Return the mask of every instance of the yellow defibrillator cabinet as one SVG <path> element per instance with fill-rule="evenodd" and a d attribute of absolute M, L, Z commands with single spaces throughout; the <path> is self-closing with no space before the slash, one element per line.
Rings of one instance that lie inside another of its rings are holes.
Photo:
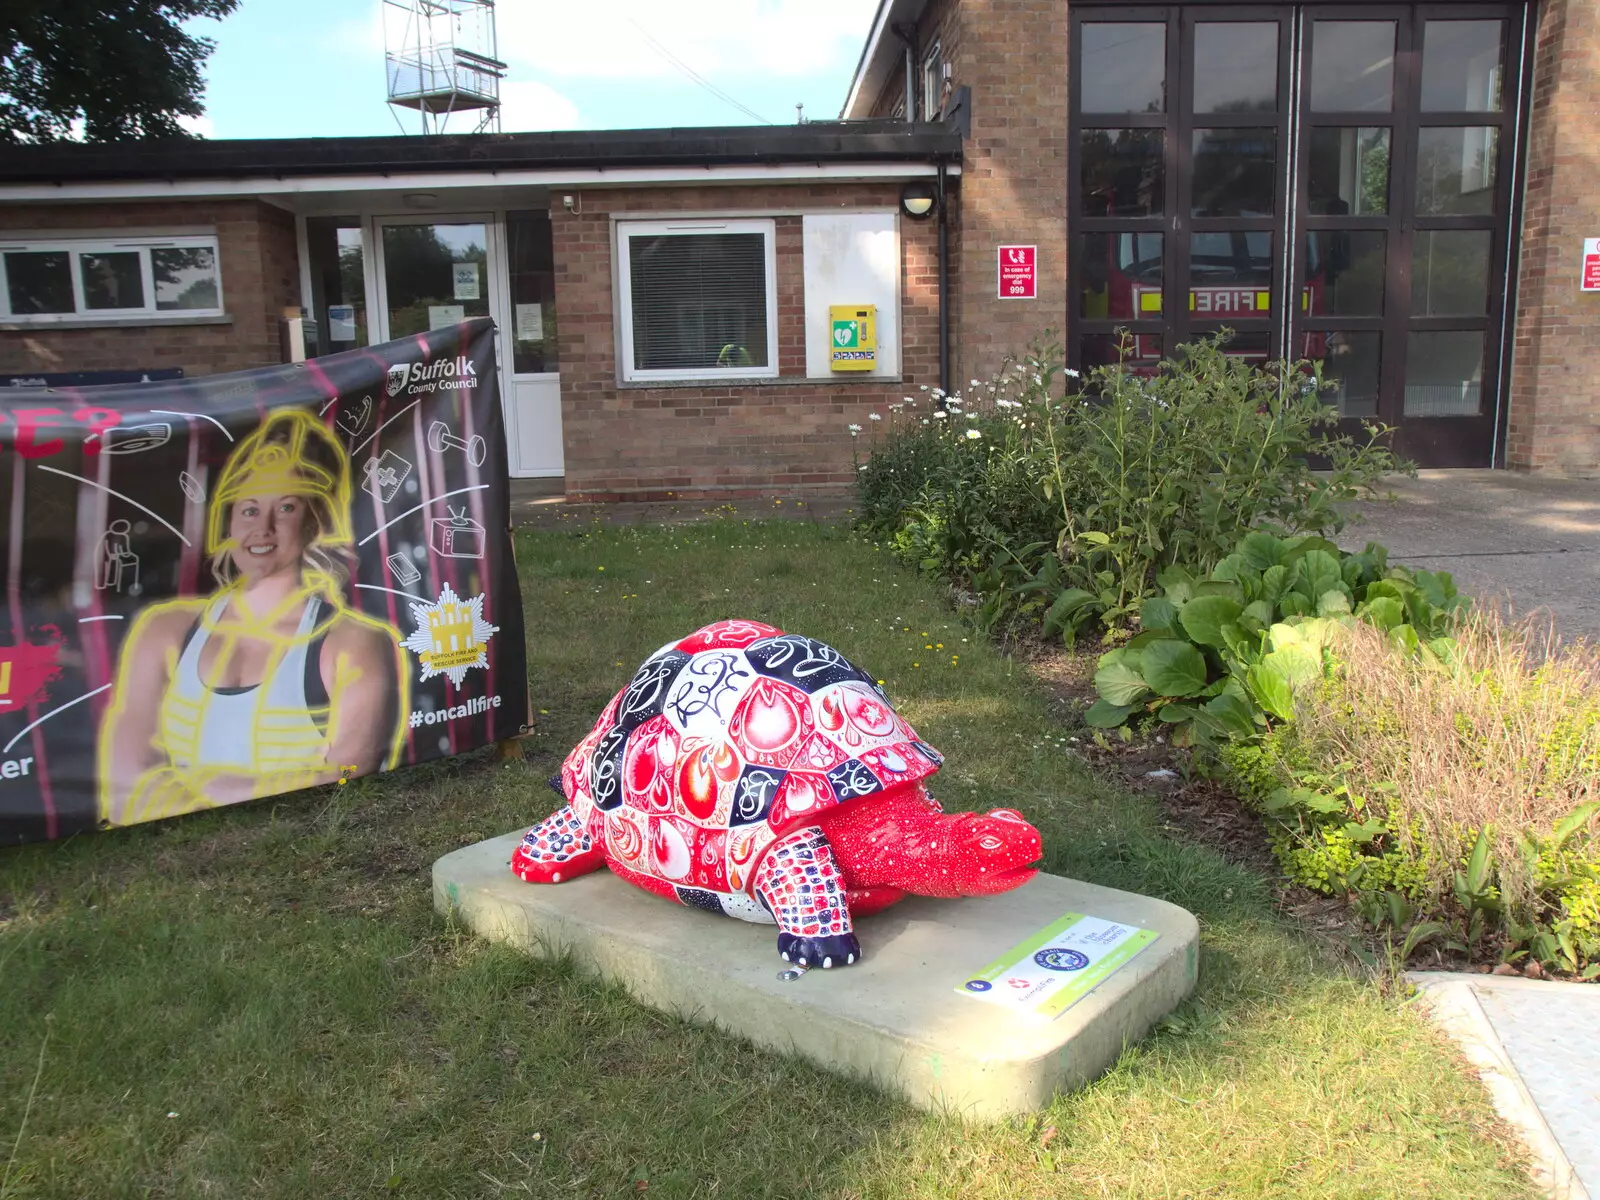
<path fill-rule="evenodd" d="M 877 364 L 876 321 L 876 305 L 830 305 L 830 367 L 832 371 L 871 371 Z"/>

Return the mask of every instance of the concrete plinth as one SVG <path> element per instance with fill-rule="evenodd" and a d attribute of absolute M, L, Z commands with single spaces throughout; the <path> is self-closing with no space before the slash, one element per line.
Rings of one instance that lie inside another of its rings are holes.
<path fill-rule="evenodd" d="M 1038 1109 L 1058 1090 L 1078 1086 L 1099 1074 L 1191 990 L 1197 978 L 1198 924 L 1189 912 L 1160 900 L 1044 874 L 1018 890 L 1000 896 L 943 901 L 915 897 L 856 923 L 864 959 L 856 965 L 781 981 L 775 929 L 678 906 L 626 884 L 604 870 L 557 885 L 529 885 L 512 876 L 507 866 L 520 834 L 512 833 L 450 853 L 434 863 L 434 904 L 479 934 L 535 954 L 571 953 L 580 964 L 621 984 L 644 1004 L 716 1026 L 837 1070 L 862 1074 L 922 1106 L 989 1118 Z M 1159 937 L 1055 1019 L 1007 1009 L 956 991 L 984 967 L 1071 911 L 1156 931 Z"/>

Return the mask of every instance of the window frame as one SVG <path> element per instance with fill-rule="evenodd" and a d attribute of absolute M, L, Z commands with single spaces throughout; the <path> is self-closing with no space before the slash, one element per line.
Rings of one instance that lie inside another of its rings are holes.
<path fill-rule="evenodd" d="M 616 220 L 614 241 L 617 270 L 617 315 L 620 340 L 619 353 L 620 381 L 628 384 L 671 382 L 712 382 L 734 379 L 775 378 L 779 376 L 777 280 L 774 219 L 729 217 L 674 220 Z M 713 234 L 745 234 L 760 233 L 764 239 L 767 366 L 758 367 L 637 369 L 634 360 L 634 329 L 631 278 L 631 241 L 633 237 L 690 236 Z"/>
<path fill-rule="evenodd" d="M 942 108 L 940 103 L 943 83 L 942 39 L 936 38 L 923 56 L 921 64 L 921 100 L 923 108 L 923 121 L 933 121 Z"/>
<path fill-rule="evenodd" d="M 214 319 L 226 316 L 220 247 L 216 234 L 135 234 L 48 238 L 30 237 L 13 241 L 0 234 L 0 321 L 9 326 L 85 325 L 115 323 L 146 324 Z M 75 311 L 55 313 L 15 313 L 11 311 L 10 283 L 6 263 L 7 255 L 24 253 L 67 253 Z M 152 251 L 163 249 L 209 249 L 213 255 L 218 304 L 204 309 L 165 309 L 157 308 Z M 93 309 L 87 306 L 81 268 L 81 254 L 138 253 L 145 304 L 136 308 Z"/>

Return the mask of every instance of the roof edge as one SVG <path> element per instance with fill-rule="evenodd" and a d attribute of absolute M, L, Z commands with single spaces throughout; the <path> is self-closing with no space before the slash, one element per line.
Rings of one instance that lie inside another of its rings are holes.
<path fill-rule="evenodd" d="M 121 180 L 189 180 L 270 177 L 595 169 L 873 162 L 927 162 L 960 158 L 960 135 L 941 122 L 912 124 L 896 121 L 831 121 L 781 126 L 682 127 L 658 129 L 352 138 L 201 140 L 99 144 L 55 143 L 10 147 L 0 159 L 0 184 L 105 182 Z"/>

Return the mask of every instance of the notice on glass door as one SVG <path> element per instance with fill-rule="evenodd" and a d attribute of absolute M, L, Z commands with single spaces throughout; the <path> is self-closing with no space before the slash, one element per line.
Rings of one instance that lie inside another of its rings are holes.
<path fill-rule="evenodd" d="M 463 305 L 430 305 L 428 311 L 429 331 L 436 330 L 459 324 L 466 319 Z"/>
<path fill-rule="evenodd" d="M 515 336 L 518 341 L 542 342 L 544 337 L 541 303 L 517 303 L 515 307 Z"/>
<path fill-rule="evenodd" d="M 477 300 L 481 298 L 480 277 L 480 265 L 476 262 L 452 262 L 453 284 L 453 298 L 457 300 Z"/>

